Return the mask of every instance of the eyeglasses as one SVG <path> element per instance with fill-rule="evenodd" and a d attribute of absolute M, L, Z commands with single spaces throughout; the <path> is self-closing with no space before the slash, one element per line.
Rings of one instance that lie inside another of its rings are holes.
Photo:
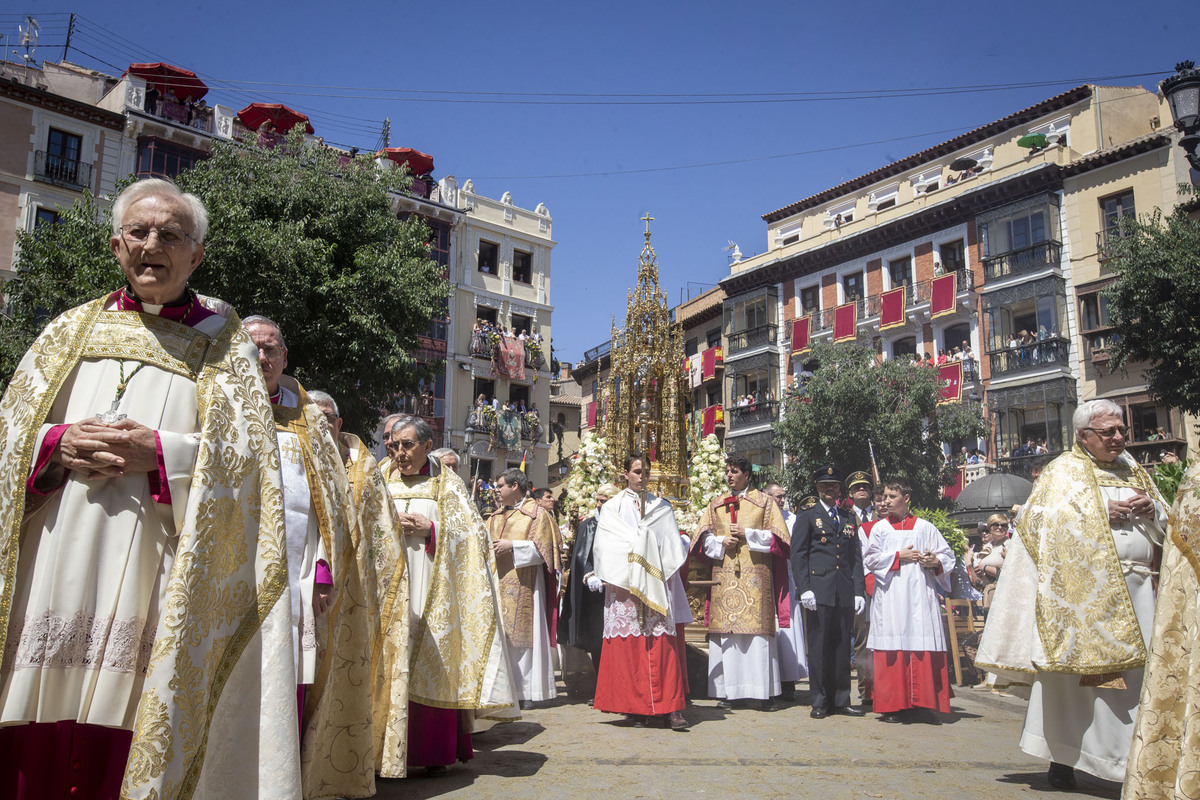
<path fill-rule="evenodd" d="M 158 228 L 135 224 L 121 226 L 120 230 L 127 241 L 138 243 L 145 243 L 152 232 L 157 234 L 159 243 L 165 247 L 177 247 L 182 245 L 188 240 L 195 241 L 191 235 L 178 228 Z"/>
<path fill-rule="evenodd" d="M 1008 525 L 1004 523 L 993 523 L 989 525 L 989 529 L 1007 529 Z"/>
<path fill-rule="evenodd" d="M 1108 439 L 1112 438 L 1118 433 L 1124 438 L 1127 434 L 1129 429 L 1125 424 L 1102 429 L 1088 427 L 1080 430 L 1092 431 L 1102 438 Z"/>
<path fill-rule="evenodd" d="M 257 348 L 260 354 L 270 360 L 273 360 L 279 357 L 283 353 L 284 348 L 271 345 L 266 346 L 261 346 Z"/>

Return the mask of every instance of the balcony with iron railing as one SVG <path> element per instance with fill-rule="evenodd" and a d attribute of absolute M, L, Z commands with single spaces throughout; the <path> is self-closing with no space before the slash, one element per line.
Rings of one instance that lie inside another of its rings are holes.
<path fill-rule="evenodd" d="M 743 429 L 775 422 L 777 418 L 779 403 L 775 400 L 728 407 L 725 411 L 727 430 L 730 433 Z"/>
<path fill-rule="evenodd" d="M 1041 370 L 1054 366 L 1068 368 L 1070 361 L 1070 344 L 1067 338 L 1060 336 L 1051 336 L 1030 343 L 990 349 L 987 354 L 990 360 L 991 374 L 993 379 L 1001 375 L 1010 375 Z"/>
<path fill-rule="evenodd" d="M 493 435 L 499 435 L 500 429 L 500 416 L 509 413 L 519 415 L 520 435 L 522 440 L 533 442 L 539 441 L 545 431 L 544 427 L 536 412 L 521 412 L 517 411 L 509 412 L 494 409 L 490 406 L 473 406 L 468 409 L 465 426 L 467 430 L 476 434 Z"/>
<path fill-rule="evenodd" d="M 1097 252 L 1099 261 L 1106 261 L 1113 256 L 1114 245 L 1122 240 L 1130 237 L 1133 232 L 1133 226 L 1129 224 L 1127 219 L 1123 218 L 1119 221 L 1097 232 Z"/>
<path fill-rule="evenodd" d="M 739 354 L 764 345 L 775 345 L 778 341 L 778 325 L 765 325 L 729 334 L 725 354 L 725 358 L 731 358 Z"/>
<path fill-rule="evenodd" d="M 1061 244 L 1053 240 L 1046 240 L 1039 243 L 983 259 L 985 281 L 1002 279 L 1013 276 L 1031 273 L 1050 267 L 1058 267 L 1061 260 Z"/>
<path fill-rule="evenodd" d="M 54 184 L 84 188 L 91 185 L 93 164 L 81 162 L 77 159 L 69 159 L 62 156 L 39 150 L 35 152 L 35 178 Z"/>

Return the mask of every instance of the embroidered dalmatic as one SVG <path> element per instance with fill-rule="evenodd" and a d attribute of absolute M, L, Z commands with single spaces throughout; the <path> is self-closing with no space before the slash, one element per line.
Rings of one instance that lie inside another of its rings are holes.
<path fill-rule="evenodd" d="M 516 695 L 506 656 L 494 552 L 485 527 L 460 477 L 431 460 L 425 474 L 404 476 L 390 466 L 385 475 L 389 492 L 399 513 L 420 513 L 435 523 L 435 538 L 432 542 L 414 536 L 404 536 L 404 551 L 409 579 L 410 651 L 409 701 L 438 709 L 451 709 L 510 719 Z M 399 646 L 389 634 L 383 651 Z"/>
<path fill-rule="evenodd" d="M 369 548 L 359 550 L 371 563 L 358 565 L 361 572 L 374 572 L 375 586 L 367 595 L 374 640 L 371 656 L 371 672 L 373 676 L 372 713 L 376 771 L 387 777 L 404 777 L 408 719 L 409 631 L 409 596 L 408 573 L 402 549 L 402 533 L 393 503 L 378 462 L 357 436 L 342 432 L 339 444 L 344 459 L 359 532 L 370 541 Z"/>
<path fill-rule="evenodd" d="M 1084 770 L 1107 780 L 1122 781 L 1129 751 L 1155 603 L 1152 570 L 1156 544 L 1162 541 L 1167 516 L 1165 504 L 1148 474 L 1125 452 L 1113 463 L 1096 461 L 1077 442 L 1073 450 L 1055 459 L 1040 476 L 1017 521 L 1017 535 L 1011 539 L 976 660 L 976 666 L 998 675 L 996 685 L 1028 693 L 1030 701 L 1020 745 L 1026 753 Z M 1127 499 L 1143 491 L 1155 501 L 1155 514 L 1114 526 L 1108 520 L 1107 501 Z"/>
<path fill-rule="evenodd" d="M 48 325 L 22 360 L 0 404 L 0 647 L 0 717 L 4 724 L 69 720 L 133 732 L 121 794 L 122 798 L 296 797 L 299 791 L 295 695 L 278 453 L 256 350 L 234 314 L 207 314 L 192 326 L 140 311 L 116 311 L 116 295 L 67 311 Z M 25 490 L 36 456 L 49 429 L 108 411 L 125 365 L 128 386 L 116 411 L 159 432 L 162 471 L 91 481 L 70 471 L 62 485 L 42 497 Z"/>
<path fill-rule="evenodd" d="M 291 508 L 298 484 L 290 483 L 289 461 L 297 457 L 303 471 L 309 511 L 304 525 L 316 524 L 320 538 L 319 559 L 326 560 L 333 578 L 333 603 L 323 617 L 313 620 L 315 670 L 304 696 L 301 741 L 301 766 L 305 800 L 333 797 L 366 797 L 375 794 L 371 691 L 374 680 L 370 662 L 377 630 L 372 625 L 370 596 L 375 592 L 374 563 L 370 555 L 371 537 L 359 531 L 344 464 L 323 415 L 296 381 L 284 377 L 279 388 L 297 398 L 294 406 L 282 401 L 272 406 L 280 442 L 285 495 Z M 312 548 L 306 546 L 302 569 L 313 563 Z M 301 614 L 312 614 L 310 593 Z M 303 579 L 300 586 L 311 592 L 311 581 Z M 289 553 L 294 540 L 289 529 Z"/>
<path fill-rule="evenodd" d="M 776 629 L 790 626 L 787 564 L 790 554 L 790 534 L 777 504 L 766 494 L 753 488 L 737 496 L 715 498 L 701 516 L 693 544 L 715 561 L 708 605 L 709 655 L 709 696 L 733 699 L 745 698 L 766 700 L 780 693 L 780 672 Z M 729 535 L 729 526 L 735 521 L 745 529 L 746 544 L 728 553 L 720 540 Z"/>
<path fill-rule="evenodd" d="M 556 697 L 552 652 L 556 640 L 557 578 L 561 571 L 561 550 L 557 545 L 557 528 L 550 514 L 528 496 L 517 508 L 499 510 L 487 520 L 491 541 L 508 540 L 514 542 L 512 551 L 497 558 L 504 629 L 521 700 L 539 701 Z"/>
<path fill-rule="evenodd" d="M 1164 548 L 1152 635 L 1141 698 L 1122 796 L 1135 800 L 1194 800 L 1200 797 L 1200 643 L 1196 634 L 1200 629 L 1200 523 L 1200 464 L 1194 464 L 1180 485 L 1170 517 L 1167 541 Z"/>

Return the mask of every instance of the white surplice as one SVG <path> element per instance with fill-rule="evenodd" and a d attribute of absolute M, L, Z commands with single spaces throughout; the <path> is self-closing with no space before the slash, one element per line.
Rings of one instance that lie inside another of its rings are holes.
<path fill-rule="evenodd" d="M 532 593 L 533 609 L 532 648 L 520 648 L 509 645 L 509 654 L 514 670 L 519 700 L 537 702 L 557 697 L 553 657 L 554 651 L 550 644 L 550 634 L 546 612 L 547 603 L 545 583 L 541 578 L 545 563 L 532 541 L 512 540 L 514 568 L 535 568 L 538 572 L 538 579 L 534 581 Z"/>
<path fill-rule="evenodd" d="M 950 575 L 955 563 L 955 556 L 935 526 L 926 520 L 916 519 L 912 530 L 896 530 L 888 517 L 875 523 L 871 530 L 866 551 L 863 555 L 864 567 L 875 575 L 875 586 L 871 612 L 871 621 L 867 647 L 874 651 L 945 652 L 946 642 L 941 616 L 938 588 L 947 593 L 950 588 Z M 916 562 L 901 564 L 898 570 L 891 570 L 898 552 L 910 545 L 918 551 L 930 551 L 936 554 L 943 569 L 936 575 Z"/>
<path fill-rule="evenodd" d="M 152 500 L 146 472 L 91 481 L 72 471 L 63 487 L 25 518 L 4 662 L 6 676 L 0 696 L 0 722 L 70 720 L 130 730 L 133 724 L 172 569 L 179 532 L 187 508 L 192 474 L 200 442 L 195 381 L 154 366 L 113 359 L 84 359 L 60 388 L 34 445 L 36 454 L 52 424 L 82 420 L 109 409 L 121 380 L 121 363 L 129 382 L 117 411 L 159 432 L 171 495 L 170 506 Z M 194 329 L 213 337 L 226 321 L 217 315 L 201 321 Z"/>
<path fill-rule="evenodd" d="M 1105 780 L 1122 781 L 1134 730 L 1144 673 L 1141 668 L 1122 673 L 1126 689 L 1081 687 L 1079 675 L 1039 671 L 1030 691 L 1029 704 L 1019 747 L 1030 755 L 1075 767 Z M 1167 522 L 1167 510 L 1156 501 L 1154 516 L 1135 518 L 1112 528 L 1114 542 L 1144 642 L 1150 643 L 1155 605 L 1155 595 L 1150 568 L 1154 545 L 1162 543 Z M 1131 488 L 1102 486 L 1100 490 L 1103 500 L 1128 500 L 1136 494 Z M 1034 661 L 1045 661 L 1040 641 L 1035 636 Z"/>
<path fill-rule="evenodd" d="M 789 628 L 778 628 L 776 635 L 779 664 L 780 680 L 784 682 L 794 682 L 809 676 L 802 611 L 792 571 L 791 558 L 787 562 L 789 583 L 790 623 Z M 790 533 L 797 517 L 789 511 L 782 511 L 785 523 Z"/>

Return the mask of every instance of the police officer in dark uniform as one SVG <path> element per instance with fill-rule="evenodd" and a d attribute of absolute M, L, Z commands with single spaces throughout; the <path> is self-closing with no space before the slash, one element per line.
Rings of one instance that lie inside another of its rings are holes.
<path fill-rule="evenodd" d="M 818 500 L 799 513 L 792 532 L 791 553 L 795 584 L 806 619 L 806 636 L 812 708 L 809 716 L 819 720 L 832 713 L 858 717 L 865 712 L 850 705 L 851 634 L 854 616 L 865 608 L 864 573 L 857 529 L 857 520 L 853 512 L 837 508 L 841 493 L 841 474 L 835 467 L 827 466 L 815 471 L 812 477 Z"/>

